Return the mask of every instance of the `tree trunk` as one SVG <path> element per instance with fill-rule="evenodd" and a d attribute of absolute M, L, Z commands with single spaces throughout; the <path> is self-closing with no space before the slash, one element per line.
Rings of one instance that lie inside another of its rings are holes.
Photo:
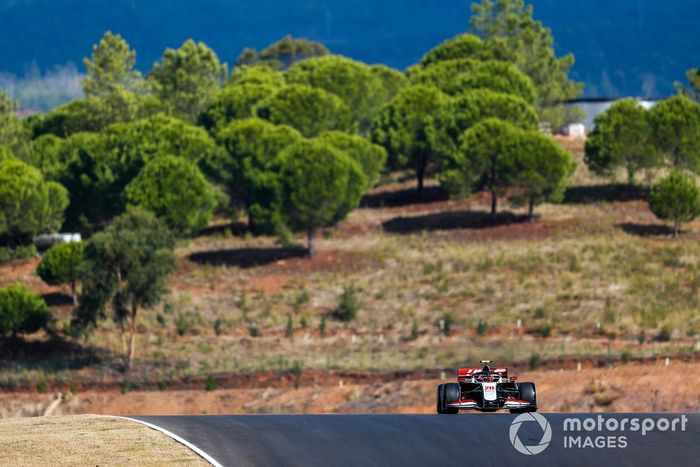
<path fill-rule="evenodd" d="M 496 217 L 497 209 L 497 195 L 494 189 L 492 187 L 491 192 L 491 217 L 494 218 Z"/>
<path fill-rule="evenodd" d="M 422 200 L 424 195 L 424 188 L 425 168 L 425 164 L 421 164 L 416 170 L 417 184 L 418 197 Z"/>
<path fill-rule="evenodd" d="M 674 219 L 674 225 L 673 238 L 678 238 L 680 234 L 680 222 L 678 219 Z"/>
<path fill-rule="evenodd" d="M 309 258 L 314 259 L 316 252 L 316 229 L 314 228 L 310 228 L 308 232 L 308 252 Z"/>
<path fill-rule="evenodd" d="M 136 329 L 136 325 L 137 309 L 136 305 L 132 305 L 132 309 L 129 326 L 130 330 L 129 345 L 129 350 L 125 365 L 128 372 L 132 364 L 135 354 Z"/>
<path fill-rule="evenodd" d="M 78 300 L 76 283 L 74 280 L 71 284 L 71 292 L 73 304 L 73 308 L 77 308 L 78 306 Z"/>
<path fill-rule="evenodd" d="M 530 199 L 529 201 L 528 214 L 528 219 L 530 223 L 533 223 L 535 221 L 534 212 L 534 200 Z"/>
<path fill-rule="evenodd" d="M 126 355 L 127 349 L 126 336 L 126 332 L 123 320 L 122 319 L 119 325 L 120 331 L 120 335 L 121 351 L 122 355 Z"/>

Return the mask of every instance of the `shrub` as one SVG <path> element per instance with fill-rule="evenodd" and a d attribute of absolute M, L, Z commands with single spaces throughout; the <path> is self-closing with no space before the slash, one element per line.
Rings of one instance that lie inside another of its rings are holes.
<path fill-rule="evenodd" d="M 41 262 L 37 268 L 37 275 L 45 282 L 50 285 L 56 285 L 69 284 L 71 287 L 71 294 L 74 306 L 78 306 L 77 299 L 77 295 L 76 284 L 79 279 L 80 268 L 83 258 L 84 246 L 83 242 L 60 243 L 50 248 L 43 257 Z"/>
<path fill-rule="evenodd" d="M 358 290 L 352 285 L 344 288 L 344 290 L 339 299 L 339 303 L 334 313 L 335 317 L 346 324 L 354 320 L 361 306 L 360 302 L 357 296 Z"/>
<path fill-rule="evenodd" d="M 35 245 L 27 245 L 25 246 L 18 246 L 14 248 L 10 248 L 0 247 L 0 263 L 5 263 L 14 260 L 27 260 L 32 258 L 36 256 L 37 252 Z"/>
<path fill-rule="evenodd" d="M 217 389 L 218 385 L 216 381 L 213 376 L 209 375 L 207 377 L 205 381 L 205 389 L 208 393 Z"/>
<path fill-rule="evenodd" d="M 319 325 L 319 332 L 322 338 L 325 334 L 326 328 L 327 327 L 326 318 L 325 316 L 322 316 Z"/>
<path fill-rule="evenodd" d="M 41 379 L 37 381 L 36 386 L 37 392 L 41 393 L 42 394 L 46 393 L 48 390 L 48 385 L 46 381 L 47 380 Z"/>
<path fill-rule="evenodd" d="M 542 362 L 541 356 L 539 354 L 535 353 L 533 354 L 532 354 L 529 360 L 529 368 L 533 370 L 539 368 Z"/>
<path fill-rule="evenodd" d="M 190 327 L 190 323 L 186 316 L 182 313 L 180 313 L 177 318 L 176 323 L 176 329 L 178 336 L 183 337 L 187 333 Z"/>
<path fill-rule="evenodd" d="M 0 336 L 23 334 L 31 334 L 47 326 L 50 318 L 50 313 L 47 306 L 41 297 L 24 286 L 20 284 L 16 284 L 0 289 Z"/>
<path fill-rule="evenodd" d="M 649 206 L 652 212 L 660 219 L 673 221 L 673 234 L 675 238 L 679 236 L 681 223 L 692 221 L 700 215 L 700 190 L 697 185 L 694 177 L 683 173 L 677 170 L 673 170 L 667 177 L 662 180 L 653 188 L 649 198 Z"/>
<path fill-rule="evenodd" d="M 488 324 L 487 322 L 483 320 L 479 320 L 479 321 L 476 327 L 476 331 L 477 335 L 482 336 L 483 336 L 487 333 L 488 329 Z"/>
<path fill-rule="evenodd" d="M 290 339 L 293 339 L 294 329 L 293 319 L 291 313 L 290 315 L 289 313 L 285 332 L 285 336 Z"/>
<path fill-rule="evenodd" d="M 214 323 L 213 328 L 216 336 L 220 336 L 224 331 L 224 322 L 221 318 L 217 318 Z"/>
<path fill-rule="evenodd" d="M 414 319 L 412 326 L 410 338 L 412 340 L 416 340 L 420 335 L 420 329 L 416 320 Z"/>
<path fill-rule="evenodd" d="M 658 342 L 667 342 L 671 341 L 672 337 L 672 330 L 668 327 L 664 326 L 660 331 L 654 339 Z"/>
<path fill-rule="evenodd" d="M 446 337 L 450 335 L 452 326 L 454 322 L 453 316 L 449 313 L 444 313 L 439 321 L 440 329 Z"/>

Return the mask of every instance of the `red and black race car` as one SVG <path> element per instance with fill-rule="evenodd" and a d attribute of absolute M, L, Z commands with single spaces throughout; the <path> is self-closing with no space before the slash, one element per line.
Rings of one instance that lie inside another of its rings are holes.
<path fill-rule="evenodd" d="M 461 410 L 475 410 L 485 412 L 490 412 L 508 409 L 512 413 L 536 412 L 537 408 L 537 401 L 535 384 L 530 382 L 518 382 L 516 377 L 509 377 L 506 367 L 493 369 L 489 367 L 490 361 L 482 361 L 483 368 L 459 368 L 458 383 L 452 383 L 440 384 L 437 389 L 437 414 L 457 414 Z"/>

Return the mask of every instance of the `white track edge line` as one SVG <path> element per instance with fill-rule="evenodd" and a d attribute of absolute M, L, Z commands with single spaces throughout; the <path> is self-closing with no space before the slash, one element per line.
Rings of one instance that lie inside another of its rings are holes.
<path fill-rule="evenodd" d="M 118 416 L 114 418 L 119 418 L 139 423 L 166 435 L 190 449 L 203 458 L 213 466 L 216 467 L 223 467 L 221 463 L 220 463 L 210 455 L 198 447 L 181 437 L 159 426 L 138 419 L 127 417 Z"/>

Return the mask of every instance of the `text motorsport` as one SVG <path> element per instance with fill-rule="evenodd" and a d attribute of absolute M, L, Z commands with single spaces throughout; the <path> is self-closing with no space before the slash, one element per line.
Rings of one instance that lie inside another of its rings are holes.
<path fill-rule="evenodd" d="M 628 435 L 633 433 L 645 436 L 653 432 L 686 432 L 688 417 L 684 415 L 673 417 L 620 417 L 597 415 L 597 417 L 568 417 L 563 420 L 563 449 L 624 449 L 628 447 L 629 443 Z M 549 422 L 544 415 L 534 413 L 526 413 L 515 418 L 511 424 L 510 431 L 510 442 L 516 450 L 525 455 L 536 455 L 545 451 L 551 444 L 553 436 L 552 429 Z M 536 445 L 525 445 L 518 435 L 522 424 L 534 421 L 542 430 L 541 440 Z"/>
<path fill-rule="evenodd" d="M 665 432 L 670 431 L 678 431 L 685 432 L 688 419 L 685 415 L 671 418 L 661 417 L 656 419 L 648 417 L 632 417 L 616 418 L 600 415 L 596 417 L 578 418 L 566 418 L 563 423 L 564 439 L 563 448 L 618 448 L 625 449 L 628 445 L 628 439 L 625 433 L 636 433 L 641 432 L 642 437 L 653 431 Z M 582 432 L 595 432 L 608 434 L 594 436 L 581 434 Z M 576 435 L 566 433 L 580 433 Z"/>

